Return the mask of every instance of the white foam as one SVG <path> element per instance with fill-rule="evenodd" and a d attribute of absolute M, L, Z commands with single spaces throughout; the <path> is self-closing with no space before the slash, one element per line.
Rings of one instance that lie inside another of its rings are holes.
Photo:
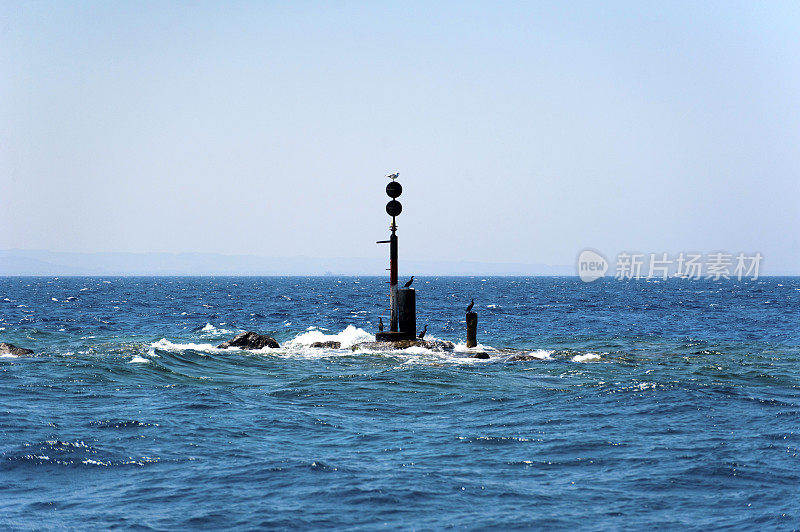
<path fill-rule="evenodd" d="M 577 355 L 572 358 L 572 361 L 577 362 L 589 362 L 601 360 L 601 356 L 599 354 L 591 353 L 587 353 L 585 354 Z"/>
<path fill-rule="evenodd" d="M 10 353 L 2 353 L 4 354 L 0 354 L 0 358 L 17 358 L 17 356 Z"/>
<path fill-rule="evenodd" d="M 491 359 L 499 360 L 496 356 L 497 350 L 489 346 L 480 345 L 468 350 L 464 344 L 460 344 L 452 351 L 434 350 L 419 346 L 414 346 L 404 349 L 364 349 L 353 352 L 350 348 L 355 344 L 375 341 L 375 335 L 353 325 L 349 325 L 343 330 L 334 334 L 326 334 L 327 329 L 319 327 L 311 327 L 294 338 L 283 343 L 280 348 L 265 348 L 258 350 L 241 350 L 235 347 L 220 349 L 209 343 L 178 343 L 163 338 L 151 344 L 147 357 L 157 356 L 154 349 L 170 351 L 192 350 L 211 353 L 239 354 L 246 356 L 254 354 L 286 358 L 297 358 L 313 360 L 344 356 L 376 355 L 399 359 L 402 365 L 457 364 L 469 365 L 487 362 L 483 360 L 472 358 L 468 355 L 481 351 L 492 353 Z M 340 349 L 310 347 L 314 342 L 340 342 Z M 425 340 L 438 340 L 430 335 Z M 541 351 L 543 355 L 551 352 Z"/>
<path fill-rule="evenodd" d="M 207 324 L 199 330 L 205 335 L 217 335 L 230 334 L 234 331 L 222 328 L 218 328 L 213 325 L 209 323 L 205 323 Z"/>
<path fill-rule="evenodd" d="M 420 346 L 412 346 L 402 350 L 405 353 L 413 355 L 425 355 L 435 353 L 431 350 Z"/>
<path fill-rule="evenodd" d="M 352 325 L 348 325 L 344 330 L 336 334 L 326 334 L 319 329 L 315 328 L 299 335 L 283 345 L 288 348 L 297 347 L 307 347 L 316 342 L 336 341 L 340 342 L 342 349 L 348 349 L 357 343 L 375 341 L 374 335 Z"/>
<path fill-rule="evenodd" d="M 555 352 L 552 350 L 548 350 L 541 349 L 530 352 L 529 355 L 542 360 L 552 360 L 551 355 Z"/>
<path fill-rule="evenodd" d="M 493 347 L 482 344 L 478 344 L 477 346 L 472 348 L 468 348 L 465 343 L 456 343 L 454 349 L 455 352 L 464 353 L 484 352 L 491 351 L 497 351 Z M 431 337 L 429 339 L 435 339 L 437 338 Z"/>
<path fill-rule="evenodd" d="M 149 363 L 150 361 L 142 357 L 138 356 L 134 356 L 129 362 L 130 363 Z"/>
<path fill-rule="evenodd" d="M 224 351 L 218 348 L 211 344 L 185 343 L 175 343 L 163 338 L 158 341 L 151 344 L 151 347 L 169 351 L 180 351 L 189 349 L 199 351 Z M 230 348 L 234 349 L 238 350 L 238 348 Z"/>

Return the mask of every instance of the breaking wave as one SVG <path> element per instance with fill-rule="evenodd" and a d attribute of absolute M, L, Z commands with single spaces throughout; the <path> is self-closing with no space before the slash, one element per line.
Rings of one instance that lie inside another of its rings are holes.
<path fill-rule="evenodd" d="M 266 348 L 255 350 L 242 350 L 236 347 L 220 348 L 214 344 L 201 341 L 174 341 L 164 338 L 152 343 L 146 355 L 138 354 L 129 362 L 143 364 L 158 356 L 156 349 L 172 352 L 191 350 L 212 354 L 223 354 L 246 353 L 287 358 L 318 359 L 347 356 L 376 355 L 399 359 L 402 364 L 452 363 L 461 364 L 476 364 L 496 362 L 555 361 L 585 363 L 602 361 L 601 355 L 594 353 L 561 352 L 547 349 L 519 350 L 508 348 L 496 348 L 490 345 L 482 344 L 469 349 L 465 343 L 455 343 L 451 349 L 445 349 L 434 344 L 443 344 L 448 342 L 428 334 L 424 339 L 435 345 L 415 345 L 400 349 L 375 344 L 375 335 L 352 324 L 337 333 L 324 328 L 312 326 L 288 340 L 283 341 L 279 348 Z M 210 323 L 197 330 L 197 337 L 204 338 L 227 333 Z M 314 343 L 338 342 L 338 347 L 311 347 Z"/>
<path fill-rule="evenodd" d="M 285 347 L 307 347 L 316 342 L 324 342 L 335 341 L 340 343 L 342 349 L 347 349 L 358 343 L 375 341 L 375 335 L 349 324 L 345 329 L 336 334 L 326 334 L 319 328 L 313 327 L 285 343 Z"/>
<path fill-rule="evenodd" d="M 542 360 L 553 360 L 552 355 L 556 351 L 551 350 L 539 349 L 528 353 L 528 355 L 536 358 Z"/>

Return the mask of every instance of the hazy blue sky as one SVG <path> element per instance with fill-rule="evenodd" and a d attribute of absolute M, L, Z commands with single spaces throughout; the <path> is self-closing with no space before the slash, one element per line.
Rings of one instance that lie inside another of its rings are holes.
<path fill-rule="evenodd" d="M 405 211 L 399 218 L 402 257 L 567 264 L 586 246 L 605 252 L 761 251 L 765 268 L 800 272 L 800 3 L 730 2 L 523 3 L 235 2 L 1 2 L 0 7 L 0 247 L 76 251 L 189 251 L 288 256 L 376 257 L 387 251 L 373 242 L 386 236 L 384 174 L 400 171 Z"/>

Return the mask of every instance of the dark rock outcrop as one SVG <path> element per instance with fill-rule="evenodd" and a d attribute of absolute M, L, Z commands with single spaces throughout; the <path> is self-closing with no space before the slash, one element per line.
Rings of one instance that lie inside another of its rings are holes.
<path fill-rule="evenodd" d="M 488 353 L 484 352 L 479 352 L 477 353 L 473 354 L 469 357 L 471 358 L 480 359 L 489 359 L 490 357 Z"/>
<path fill-rule="evenodd" d="M 377 351 L 396 350 L 400 350 L 412 347 L 421 347 L 436 351 L 442 351 L 451 350 L 455 347 L 452 342 L 440 340 L 403 340 L 391 342 L 364 342 L 357 344 L 352 347 L 352 351 L 361 350 L 373 350 Z"/>
<path fill-rule="evenodd" d="M 322 342 L 315 342 L 310 345 L 310 347 L 315 348 L 324 348 L 339 349 L 341 346 L 341 342 L 337 341 L 326 341 Z"/>
<path fill-rule="evenodd" d="M 513 355 L 506 360 L 511 361 L 528 361 L 539 360 L 538 358 L 531 355 L 525 354 L 520 354 L 516 355 Z"/>
<path fill-rule="evenodd" d="M 0 343 L 0 355 L 6 355 L 23 356 L 33 354 L 33 351 L 28 349 L 17 347 L 11 344 L 7 343 Z"/>
<path fill-rule="evenodd" d="M 246 332 L 238 335 L 231 340 L 223 343 L 217 347 L 220 348 L 238 347 L 242 349 L 254 350 L 261 349 L 265 347 L 278 348 L 279 344 L 274 338 L 267 336 L 258 334 L 254 332 Z"/>

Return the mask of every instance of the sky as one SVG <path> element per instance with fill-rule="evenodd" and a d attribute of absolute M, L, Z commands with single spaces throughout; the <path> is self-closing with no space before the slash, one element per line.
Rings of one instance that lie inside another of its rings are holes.
<path fill-rule="evenodd" d="M 399 171 L 404 211 L 398 218 L 401 259 L 570 264 L 584 247 L 612 256 L 619 251 L 664 252 L 761 252 L 767 272 L 800 273 L 800 2 L 21 2 L 0 2 L 0 247 L 75 252 L 198 252 L 290 257 L 381 257 L 388 251 L 374 242 L 387 237 L 385 174 Z"/>

